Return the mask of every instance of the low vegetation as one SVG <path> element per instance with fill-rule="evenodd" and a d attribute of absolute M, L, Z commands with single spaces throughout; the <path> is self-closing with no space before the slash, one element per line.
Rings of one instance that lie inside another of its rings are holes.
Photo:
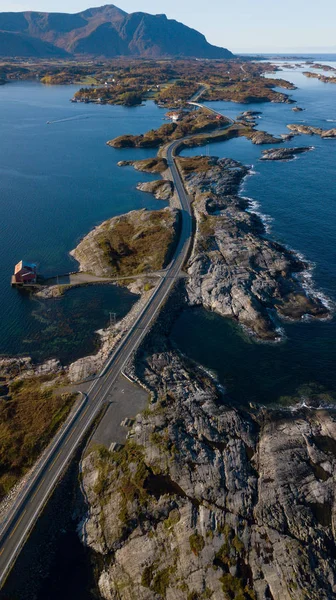
<path fill-rule="evenodd" d="M 160 173 L 164 172 L 167 168 L 167 162 L 165 158 L 160 158 L 154 157 L 156 158 L 149 158 L 135 161 L 132 163 L 135 169 L 143 172 L 154 173 Z"/>
<path fill-rule="evenodd" d="M 81 269 L 99 276 L 114 277 L 125 277 L 158 271 L 165 267 L 169 262 L 176 245 L 178 230 L 180 225 L 179 212 L 167 208 L 162 210 L 152 211 L 133 211 L 122 216 L 113 218 L 103 223 L 84 238 L 73 252 L 74 257 L 80 262 Z"/>
<path fill-rule="evenodd" d="M 196 532 L 189 537 L 189 542 L 191 551 L 197 556 L 199 556 L 199 555 L 204 548 L 205 546 L 205 542 L 203 536 L 199 534 Z"/>
<path fill-rule="evenodd" d="M 212 113 L 206 109 L 199 110 L 186 113 L 181 120 L 176 123 L 169 123 L 162 125 L 158 130 L 151 130 L 143 135 L 133 136 L 135 135 L 122 135 L 108 142 L 108 145 L 117 148 L 132 147 L 145 148 L 147 147 L 156 148 L 165 143 L 170 141 L 177 140 L 188 135 L 192 135 L 204 132 L 211 131 L 222 128 L 227 124 L 226 118 L 219 119 Z"/>
<path fill-rule="evenodd" d="M 52 384 L 52 376 L 43 376 L 15 380 L 9 384 L 9 393 L 6 399 L 0 399 L 0 500 L 4 497 L 18 480 L 31 468 L 41 453 L 68 415 L 74 402 L 75 394 L 65 393 L 61 394 Z"/>
<path fill-rule="evenodd" d="M 273 90 L 277 87 L 280 87 L 292 90 L 296 87 L 285 80 L 260 77 L 242 78 L 234 80 L 230 78 L 222 81 L 220 85 L 210 86 L 206 91 L 202 99 L 208 101 L 231 101 L 239 103 L 274 102 L 284 102 L 288 103 L 292 102 L 287 94 Z"/>
<path fill-rule="evenodd" d="M 129 106 L 140 104 L 147 99 L 152 99 L 160 105 L 169 108 L 183 108 L 188 100 L 200 90 L 202 100 L 230 100 L 238 102 L 286 102 L 290 101 L 287 95 L 274 89 L 280 87 L 291 90 L 295 87 L 287 81 L 271 78 L 267 79 L 262 75 L 266 72 L 274 73 L 277 69 L 269 63 L 254 62 L 240 59 L 232 59 L 213 61 L 188 59 L 172 60 L 148 60 L 120 59 L 86 60 L 83 57 L 82 61 L 53 59 L 43 60 L 17 60 L 0 63 L 0 80 L 6 82 L 15 79 L 37 79 L 46 84 L 79 84 L 83 86 L 75 95 L 74 100 L 81 102 L 91 102 L 105 104 L 118 104 Z"/>

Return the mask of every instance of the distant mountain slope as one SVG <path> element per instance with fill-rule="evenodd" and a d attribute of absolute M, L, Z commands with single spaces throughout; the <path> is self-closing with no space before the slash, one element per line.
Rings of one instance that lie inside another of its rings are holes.
<path fill-rule="evenodd" d="M 140 12 L 129 14 L 111 4 L 98 8 L 92 8 L 77 14 L 28 12 L 20 13 L 0 13 L 1 55 L 48 56 L 52 55 L 50 45 L 54 46 L 55 57 L 59 49 L 76 54 L 86 54 L 109 57 L 124 56 L 141 56 L 155 58 L 171 56 L 207 58 L 229 58 L 233 56 L 228 50 L 211 45 L 201 33 L 163 15 L 152 15 Z M 37 40 L 47 44 L 39 46 Z"/>
<path fill-rule="evenodd" d="M 63 58 L 70 55 L 65 50 L 47 42 L 41 40 L 24 34 L 8 32 L 0 32 L 0 57 L 48 57 Z"/>

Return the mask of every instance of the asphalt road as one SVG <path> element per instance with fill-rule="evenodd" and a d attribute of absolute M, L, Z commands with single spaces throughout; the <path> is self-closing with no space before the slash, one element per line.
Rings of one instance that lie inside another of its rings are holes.
<path fill-rule="evenodd" d="M 146 334 L 179 276 L 189 251 L 192 235 L 192 217 L 190 203 L 174 161 L 173 154 L 180 141 L 168 146 L 167 157 L 181 205 L 182 222 L 180 238 L 172 261 L 142 313 L 118 346 L 102 372 L 100 378 L 95 380 L 74 414 L 70 422 L 65 425 L 55 437 L 37 471 L 13 509 L 1 533 L 0 542 L 0 590 L 5 581 L 32 529 L 66 466 L 73 455 L 76 448 L 100 411 L 115 381 L 132 354 L 137 348 Z M 115 417 L 118 421 L 118 406 L 116 402 L 115 407 Z"/>

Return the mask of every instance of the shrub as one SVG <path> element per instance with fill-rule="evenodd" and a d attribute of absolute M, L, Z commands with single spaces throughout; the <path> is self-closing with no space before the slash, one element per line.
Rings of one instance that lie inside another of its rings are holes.
<path fill-rule="evenodd" d="M 205 542 L 203 536 L 199 534 L 196 532 L 189 537 L 189 542 L 191 551 L 197 556 L 199 556 L 199 555 L 204 548 L 205 546 Z"/>

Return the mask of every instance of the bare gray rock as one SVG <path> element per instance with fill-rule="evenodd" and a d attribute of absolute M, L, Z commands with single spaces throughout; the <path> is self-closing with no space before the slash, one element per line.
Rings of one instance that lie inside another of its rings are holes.
<path fill-rule="evenodd" d="M 280 336 L 269 309 L 275 310 L 279 316 L 294 319 L 301 319 L 306 314 L 317 317 L 326 317 L 328 312 L 319 299 L 307 294 L 294 274 L 304 270 L 306 266 L 295 254 L 277 243 L 264 238 L 264 227 L 259 217 L 247 211 L 249 207 L 249 200 L 236 196 L 240 184 L 249 170 L 236 161 L 227 159 L 196 157 L 192 159 L 180 159 L 181 167 L 184 173 L 187 190 L 194 198 L 193 206 L 197 225 L 195 244 L 188 268 L 189 278 L 187 284 L 188 299 L 191 305 L 201 305 L 223 316 L 233 318 L 260 338 L 272 340 Z"/>
<path fill-rule="evenodd" d="M 282 143 L 284 139 L 280 138 L 282 137 L 278 138 L 264 131 L 256 130 L 246 136 L 253 142 L 251 143 L 258 145 L 269 144 Z"/>
<path fill-rule="evenodd" d="M 325 130 L 321 128 L 314 127 L 301 124 L 290 124 L 286 127 L 296 134 L 313 135 L 319 135 L 323 139 L 328 139 L 336 138 L 336 128 Z"/>
<path fill-rule="evenodd" d="M 160 200 L 169 201 L 173 195 L 174 191 L 174 186 L 172 182 L 168 180 L 155 180 L 155 181 L 139 183 L 137 186 L 137 189 L 144 192 L 150 193 L 154 195 L 156 199 Z"/>
<path fill-rule="evenodd" d="M 83 483 L 89 502 L 89 511 L 81 529 L 82 540 L 105 558 L 99 579 L 100 594 L 108 600 L 127 600 L 136 597 L 140 600 L 207 598 L 218 600 L 233 598 L 287 600 L 331 600 L 336 597 L 334 556 L 335 542 L 332 524 L 335 514 L 334 483 L 336 460 L 336 424 L 333 416 L 325 412 L 306 411 L 297 414 L 262 410 L 252 415 L 230 407 L 207 375 L 173 353 L 162 343 L 162 352 L 143 351 L 136 361 L 136 373 L 155 394 L 157 401 L 142 415 L 138 415 L 130 441 L 120 453 L 92 452 L 83 463 Z"/>
<path fill-rule="evenodd" d="M 278 160 L 283 161 L 293 160 L 296 155 L 304 153 L 309 151 L 313 149 L 313 147 L 298 147 L 294 148 L 275 148 L 264 150 L 262 152 L 261 160 L 274 161 Z"/>

